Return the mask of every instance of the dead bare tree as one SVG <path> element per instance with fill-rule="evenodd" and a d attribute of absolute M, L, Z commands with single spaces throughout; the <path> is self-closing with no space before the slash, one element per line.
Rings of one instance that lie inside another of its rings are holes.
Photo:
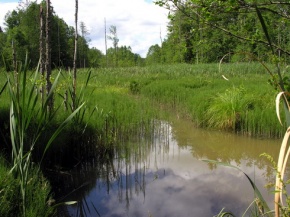
<path fill-rule="evenodd" d="M 75 44 L 74 53 L 73 70 L 73 85 L 72 102 L 72 109 L 75 110 L 76 90 L 77 71 L 76 66 L 77 54 L 78 30 L 78 0 L 75 0 Z"/>
<path fill-rule="evenodd" d="M 106 27 L 107 29 L 106 24 L 106 18 L 104 18 L 105 32 L 105 51 L 106 61 L 106 65 L 108 68 L 108 64 L 107 51 L 107 35 L 106 31 L 107 33 Z"/>
<path fill-rule="evenodd" d="M 113 42 L 114 52 L 115 63 L 115 67 L 119 66 L 118 65 L 118 44 L 119 40 L 117 34 L 117 27 L 113 25 L 111 27 L 110 25 L 109 32 L 110 30 L 110 34 L 107 38 Z"/>
<path fill-rule="evenodd" d="M 86 67 L 86 57 L 87 51 L 86 42 L 90 40 L 86 37 L 90 34 L 84 22 L 82 20 L 80 23 L 80 27 L 81 39 L 82 39 L 78 45 L 82 47 L 79 47 L 80 66 L 79 67 L 87 68 Z"/>
<path fill-rule="evenodd" d="M 39 65 L 39 70 L 41 74 L 41 78 L 43 82 L 44 81 L 45 73 L 45 54 L 44 49 L 45 51 L 44 44 L 44 34 L 45 30 L 44 19 L 44 14 L 43 8 L 41 3 L 40 8 L 40 30 L 39 47 L 40 58 Z M 41 83 L 41 94 L 42 102 L 44 102 L 44 94 L 45 90 L 44 85 L 45 84 Z"/>
<path fill-rule="evenodd" d="M 46 59 L 45 63 L 46 79 L 46 87 L 47 97 L 49 94 L 52 86 L 51 79 L 51 31 L 50 27 L 51 17 L 51 6 L 50 0 L 46 0 Z M 53 109 L 53 94 L 52 94 L 49 96 L 48 110 L 51 112 Z"/>

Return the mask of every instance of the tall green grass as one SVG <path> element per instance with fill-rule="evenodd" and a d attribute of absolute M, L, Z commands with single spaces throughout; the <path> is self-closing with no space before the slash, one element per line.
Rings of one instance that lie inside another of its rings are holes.
<path fill-rule="evenodd" d="M 270 137 L 280 137 L 283 133 L 275 116 L 275 108 L 272 103 L 275 99 L 275 91 L 271 85 L 267 83 L 269 76 L 263 67 L 257 63 L 241 63 L 237 64 L 224 64 L 221 71 L 217 64 L 197 65 L 186 65 L 160 66 L 153 68 L 139 69 L 143 72 L 132 74 L 131 80 L 138 84 L 139 92 L 141 96 L 146 97 L 164 105 L 166 109 L 172 109 L 177 113 L 178 117 L 183 117 L 191 119 L 197 126 L 215 128 L 223 130 L 232 130 L 241 133 L 250 135 Z M 229 81 L 222 79 L 224 75 Z"/>
<path fill-rule="evenodd" d="M 276 92 L 268 82 L 269 76 L 260 63 L 247 63 L 225 64 L 220 67 L 216 64 L 201 64 L 197 65 L 179 64 L 142 67 L 98 69 L 90 71 L 90 81 L 86 84 L 89 71 L 80 69 L 78 76 L 78 84 L 80 88 L 86 86 L 82 90 L 86 113 L 82 117 L 83 121 L 101 134 L 108 133 L 108 127 L 119 128 L 119 132 L 129 128 L 136 129 L 136 122 L 140 122 L 158 115 L 156 110 L 150 108 L 158 103 L 164 111 L 172 110 L 180 117 L 191 119 L 197 126 L 206 127 L 213 127 L 223 130 L 230 130 L 249 135 L 256 135 L 270 137 L 282 137 L 284 129 L 280 128 L 275 116 L 275 108 L 273 104 Z M 69 75 L 66 71 L 59 79 L 59 85 L 56 90 L 64 97 L 65 91 L 69 89 Z M 245 103 L 245 107 L 233 112 L 238 115 L 231 117 L 225 116 L 224 111 L 229 103 L 241 103 Z M 235 123 L 234 118 L 239 118 L 238 129 L 234 124 L 230 127 L 222 123 L 227 121 Z M 230 93 L 243 89 L 239 96 Z M 57 98 L 58 104 L 64 102 L 62 97 Z M 65 112 L 59 114 L 60 120 L 64 117 Z M 229 81 L 224 80 L 222 76 L 227 77 Z M 227 101 L 221 101 L 227 96 Z M 140 108 L 142 112 L 137 109 Z"/>
<path fill-rule="evenodd" d="M 31 186 L 30 186 L 34 179 L 31 175 L 32 171 L 35 167 L 32 163 L 32 155 L 39 139 L 43 133 L 48 136 L 45 143 L 42 144 L 42 159 L 54 140 L 66 125 L 76 114 L 80 110 L 81 106 L 72 113 L 61 123 L 58 126 L 51 135 L 47 135 L 46 131 L 53 120 L 58 110 L 56 107 L 54 113 L 48 112 L 48 103 L 57 84 L 59 76 L 58 74 L 50 91 L 44 101 L 41 100 L 39 96 L 39 91 L 35 89 L 37 81 L 39 75 L 37 71 L 31 74 L 27 72 L 27 64 L 25 64 L 23 69 L 13 74 L 7 74 L 8 88 L 10 99 L 10 113 L 9 117 L 10 131 L 10 135 L 12 150 L 12 166 L 11 173 L 19 180 L 22 209 L 21 212 L 23 216 L 29 216 L 34 211 L 27 208 L 35 201 L 37 194 L 32 198 L 28 198 Z"/>

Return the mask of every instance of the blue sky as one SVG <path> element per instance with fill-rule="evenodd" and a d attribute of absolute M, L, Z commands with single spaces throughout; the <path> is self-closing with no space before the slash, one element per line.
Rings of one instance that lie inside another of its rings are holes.
<path fill-rule="evenodd" d="M 79 2 L 79 21 L 84 22 L 90 34 L 87 36 L 91 39 L 90 47 L 96 47 L 104 52 L 105 48 L 104 41 L 104 20 L 106 17 L 107 27 L 107 31 L 111 25 L 115 25 L 117 28 L 117 32 L 119 39 L 119 46 L 124 45 L 131 46 L 133 52 L 145 57 L 150 46 L 156 44 L 160 44 L 160 32 L 163 39 L 167 34 L 166 27 L 168 22 L 167 17 L 168 11 L 155 5 L 152 0 L 83 0 Z M 51 0 L 51 3 L 57 15 L 65 20 L 68 25 L 74 26 L 75 0 Z M 0 0 L 0 26 L 5 28 L 3 23 L 5 14 L 9 11 L 16 9 L 19 1 L 17 0 Z M 112 46 L 108 41 L 108 47 Z"/>
<path fill-rule="evenodd" d="M 0 0 L 1 3 L 6 3 L 9 2 L 7 3 L 12 2 L 18 2 L 18 0 Z"/>

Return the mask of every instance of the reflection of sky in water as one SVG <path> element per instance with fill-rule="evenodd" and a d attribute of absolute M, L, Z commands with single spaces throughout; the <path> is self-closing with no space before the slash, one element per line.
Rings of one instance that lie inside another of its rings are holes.
<path fill-rule="evenodd" d="M 77 206 L 70 206 L 68 209 L 71 216 L 80 216 L 81 206 L 86 216 L 118 217 L 116 216 L 144 216 L 163 217 L 168 216 L 172 217 L 195 216 L 212 216 L 217 214 L 224 208 L 231 211 L 237 216 L 242 216 L 243 213 L 254 199 L 254 193 L 249 182 L 243 173 L 233 168 L 219 166 L 215 169 L 211 170 L 208 164 L 193 157 L 194 147 L 188 146 L 181 147 L 177 145 L 177 141 L 170 136 L 155 140 L 155 147 L 143 160 L 137 161 L 131 165 L 124 160 L 119 168 L 118 175 L 110 184 L 109 191 L 106 182 L 107 181 L 97 180 L 95 187 L 88 192 L 85 199 Z M 247 160 L 239 160 L 239 167 L 254 180 L 265 198 L 272 206 L 273 195 L 269 194 L 267 190 L 262 187 L 266 184 L 264 175 L 265 171 L 256 167 L 247 167 Z M 232 161 L 232 165 L 236 165 L 236 161 Z M 172 128 L 168 128 L 169 132 Z"/>

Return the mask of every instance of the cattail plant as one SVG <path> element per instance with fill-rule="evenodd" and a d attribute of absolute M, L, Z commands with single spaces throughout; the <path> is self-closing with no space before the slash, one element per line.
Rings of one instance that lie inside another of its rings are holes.
<path fill-rule="evenodd" d="M 32 155 L 34 150 L 41 135 L 45 134 L 48 127 L 56 115 L 57 110 L 55 110 L 53 114 L 48 115 L 47 105 L 48 106 L 50 97 L 57 85 L 58 79 L 60 74 L 58 74 L 43 105 L 42 104 L 39 95 L 39 91 L 35 91 L 36 81 L 38 77 L 38 69 L 30 78 L 27 68 L 28 63 L 26 62 L 22 70 L 19 71 L 19 79 L 17 84 L 20 88 L 15 88 L 16 82 L 14 78 L 7 73 L 7 77 L 9 92 L 11 100 L 10 113 L 10 132 L 12 148 L 12 154 L 13 166 L 11 170 L 15 177 L 19 177 L 22 200 L 22 208 L 23 216 L 26 216 L 26 193 L 29 180 L 29 176 L 32 169 Z M 78 108 L 63 121 L 48 139 L 43 149 L 42 158 L 50 147 L 53 141 L 72 118 L 76 115 L 83 105 L 83 104 Z"/>

